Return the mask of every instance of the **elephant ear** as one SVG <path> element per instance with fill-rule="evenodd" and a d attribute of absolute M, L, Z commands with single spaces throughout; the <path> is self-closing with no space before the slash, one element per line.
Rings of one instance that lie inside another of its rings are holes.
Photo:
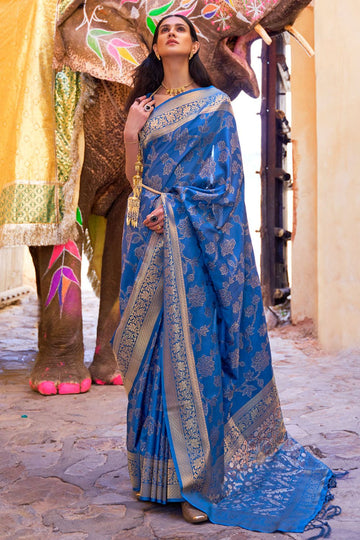
<path fill-rule="evenodd" d="M 105 6 L 102 3 L 90 0 L 84 3 L 77 0 L 65 0 L 61 3 L 66 4 L 63 10 L 58 11 L 57 29 L 55 44 L 54 67 L 60 70 L 65 64 L 73 70 L 87 73 L 97 78 L 131 85 L 131 76 L 134 68 L 144 60 L 149 53 L 149 49 L 139 35 L 134 27 L 134 21 L 126 17 L 128 10 L 115 10 Z"/>

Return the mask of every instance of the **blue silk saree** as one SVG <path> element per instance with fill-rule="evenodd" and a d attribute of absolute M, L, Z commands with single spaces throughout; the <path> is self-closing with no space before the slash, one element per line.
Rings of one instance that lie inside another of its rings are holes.
<path fill-rule="evenodd" d="M 123 238 L 123 255 L 120 300 L 121 322 L 113 339 L 113 347 L 119 362 L 128 398 L 128 422 L 127 443 L 129 471 L 133 488 L 145 500 L 161 503 L 186 500 L 207 513 L 211 522 L 265 532 L 282 531 L 301 532 L 321 509 L 327 496 L 332 471 L 286 434 L 271 364 L 271 356 L 259 282 L 248 228 L 244 199 L 243 169 L 237 132 L 229 98 L 214 87 L 191 90 L 172 98 L 155 108 L 140 134 L 144 168 L 138 228 L 126 225 Z M 163 204 L 165 213 L 164 235 L 152 232 L 141 223 L 158 204 Z"/>

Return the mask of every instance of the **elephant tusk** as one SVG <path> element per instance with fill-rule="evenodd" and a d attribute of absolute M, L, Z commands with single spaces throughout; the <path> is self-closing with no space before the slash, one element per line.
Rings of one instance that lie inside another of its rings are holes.
<path fill-rule="evenodd" d="M 285 30 L 291 34 L 300 45 L 304 48 L 306 52 L 309 56 L 310 57 L 314 56 L 315 53 L 313 49 L 307 41 L 294 27 L 290 25 L 285 25 Z"/>
<path fill-rule="evenodd" d="M 272 43 L 272 39 L 271 38 L 264 28 L 259 24 L 257 24 L 254 26 L 254 30 L 257 32 L 267 45 L 269 45 Z"/>

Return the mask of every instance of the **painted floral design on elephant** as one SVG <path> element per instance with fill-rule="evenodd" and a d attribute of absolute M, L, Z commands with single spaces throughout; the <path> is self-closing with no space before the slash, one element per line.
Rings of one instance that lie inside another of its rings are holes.
<path fill-rule="evenodd" d="M 280 0 L 241 0 L 241 3 L 245 12 L 247 18 L 249 18 L 252 22 L 256 21 L 265 15 L 266 11 L 270 8 L 273 8 Z"/>
<path fill-rule="evenodd" d="M 103 9 L 101 5 L 97 5 L 89 16 L 86 9 L 86 3 L 85 1 L 83 8 L 84 17 L 82 23 L 75 29 L 78 30 L 87 24 L 86 44 L 97 55 L 104 65 L 106 63 L 103 51 L 104 46 L 108 53 L 116 61 L 121 73 L 122 71 L 122 61 L 124 60 L 136 66 L 140 63 L 138 61 L 129 49 L 139 47 L 139 43 L 130 42 L 122 38 L 121 34 L 128 33 L 121 31 L 113 31 L 98 27 L 93 27 L 93 23 L 107 23 L 106 19 L 101 19 L 97 13 Z"/>
<path fill-rule="evenodd" d="M 198 4 L 198 0 L 181 0 L 180 2 L 176 0 L 172 0 L 159 7 L 154 8 L 149 0 L 145 0 L 147 17 L 146 20 L 147 26 L 152 35 L 154 34 L 156 26 L 161 18 L 167 15 L 181 14 L 189 18 L 193 24 L 199 37 L 208 40 L 208 37 L 203 34 L 196 22 L 196 20 L 201 18 L 211 22 L 211 24 L 216 26 L 218 31 L 226 31 L 229 27 L 228 22 L 231 17 L 236 13 L 236 9 L 232 0 L 217 0 L 205 1 L 205 6 L 201 9 L 200 13 L 195 12 Z"/>
<path fill-rule="evenodd" d="M 151 36 L 155 33 L 156 26 L 162 17 L 170 15 L 180 14 L 189 18 L 194 25 L 198 35 L 202 39 L 208 41 L 209 37 L 205 35 L 197 23 L 200 19 L 208 21 L 220 34 L 230 29 L 231 18 L 236 17 L 244 21 L 250 26 L 262 17 L 280 1 L 278 0 L 205 0 L 203 7 L 199 10 L 199 0 L 166 0 L 162 3 L 148 0 L 121 0 L 120 8 L 124 10 L 124 18 L 137 20 L 140 16 L 140 11 L 145 13 L 146 27 Z M 108 22 L 101 13 L 105 8 L 99 3 L 89 14 L 86 0 L 83 5 L 83 11 L 84 15 L 82 23 L 76 28 L 78 30 L 87 24 L 86 44 L 99 58 L 105 66 L 106 62 L 104 54 L 105 50 L 116 61 L 121 73 L 123 69 L 123 60 L 137 66 L 143 59 L 144 52 L 138 43 L 129 40 L 127 31 L 105 29 Z"/>
<path fill-rule="evenodd" d="M 47 270 L 49 270 L 60 257 L 62 257 L 61 265 L 54 273 L 52 277 L 45 305 L 46 308 L 58 292 L 58 296 L 60 311 L 60 316 L 61 318 L 63 308 L 69 288 L 72 283 L 80 288 L 80 283 L 73 270 L 73 269 L 65 265 L 65 256 L 67 252 L 81 262 L 81 256 L 77 246 L 74 241 L 69 240 L 66 244 L 54 246 Z"/>

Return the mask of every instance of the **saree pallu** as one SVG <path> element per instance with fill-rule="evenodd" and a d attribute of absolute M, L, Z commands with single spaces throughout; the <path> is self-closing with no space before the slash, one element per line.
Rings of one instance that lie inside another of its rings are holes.
<path fill-rule="evenodd" d="M 113 347 L 119 362 L 129 399 L 127 444 L 129 470 L 133 488 L 143 499 L 161 503 L 186 500 L 207 513 L 211 522 L 267 532 L 280 531 L 301 532 L 323 506 L 332 472 L 286 434 L 271 364 L 271 356 L 259 282 L 247 222 L 244 200 L 243 168 L 235 121 L 228 96 L 213 87 L 188 91 L 157 106 L 141 132 L 144 169 L 139 221 L 139 227 L 126 226 L 123 238 L 123 261 L 120 299 L 121 321 L 113 340 Z M 142 221 L 158 204 L 163 204 L 165 215 L 164 234 L 157 234 L 142 225 Z"/>

